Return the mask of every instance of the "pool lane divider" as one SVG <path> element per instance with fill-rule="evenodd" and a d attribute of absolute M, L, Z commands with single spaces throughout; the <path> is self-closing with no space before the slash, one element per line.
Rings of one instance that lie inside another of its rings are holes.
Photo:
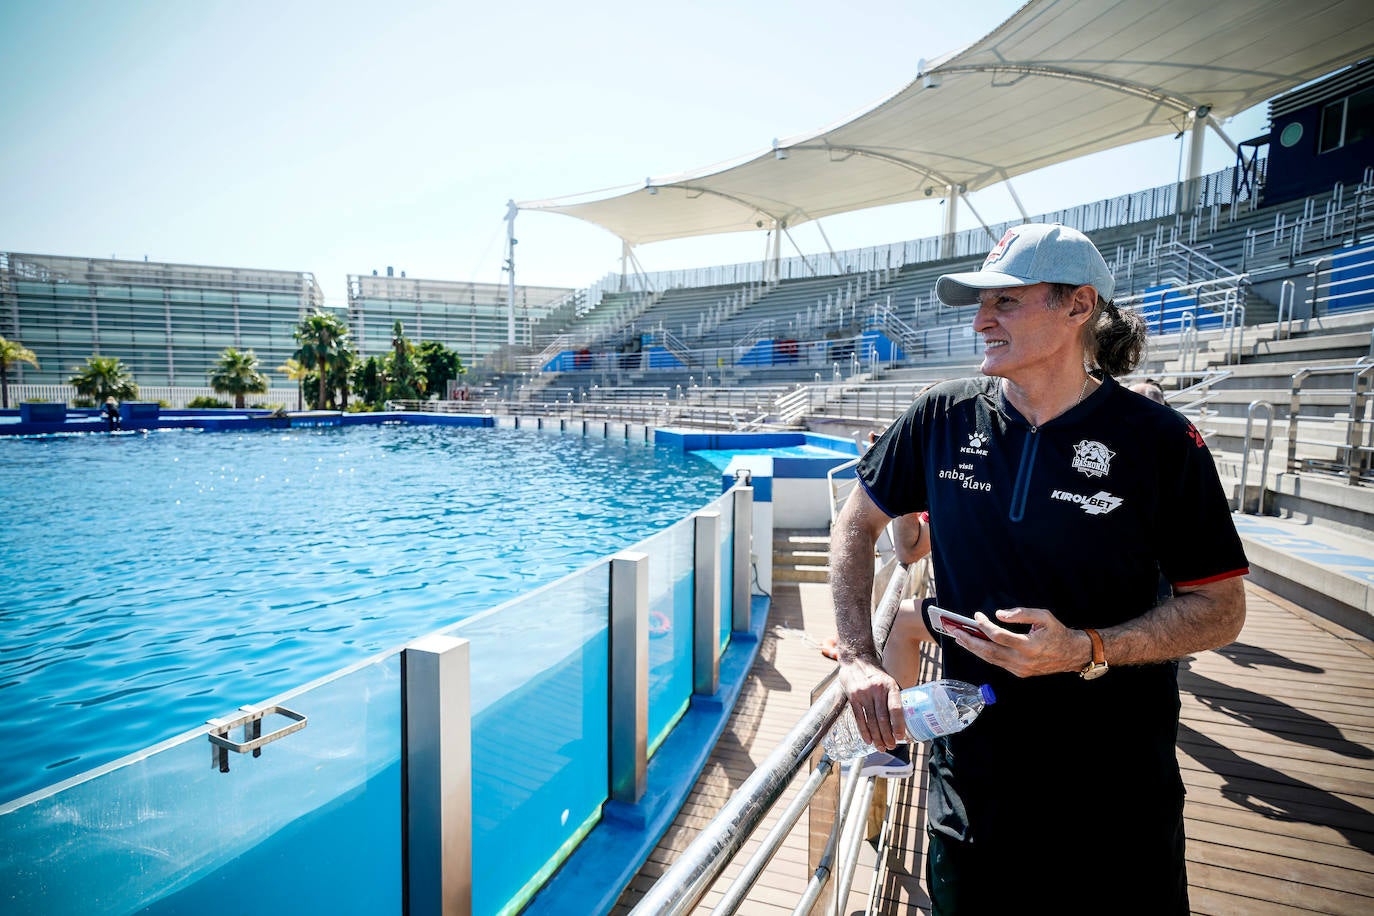
<path fill-rule="evenodd" d="M 713 696 L 694 695 L 685 714 L 648 763 L 646 790 L 636 805 L 607 800 L 599 823 L 524 910 L 524 914 L 605 914 L 611 911 L 619 897 L 643 865 L 684 804 L 725 729 L 760 648 L 771 605 L 768 596 L 752 594 L 750 629 L 735 633 L 720 660 L 720 688 Z"/>

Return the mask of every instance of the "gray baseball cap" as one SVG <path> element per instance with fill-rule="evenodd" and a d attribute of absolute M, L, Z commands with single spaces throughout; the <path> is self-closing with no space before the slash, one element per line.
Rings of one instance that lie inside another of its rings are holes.
<path fill-rule="evenodd" d="M 1043 282 L 1094 286 L 1103 300 L 1110 301 L 1115 290 L 1115 280 L 1104 259 L 1092 242 L 1082 232 L 1057 224 L 1023 224 L 1009 229 L 989 254 L 979 271 L 943 275 L 937 280 L 936 290 L 939 300 L 950 306 L 976 305 L 981 290 L 1030 285 Z"/>

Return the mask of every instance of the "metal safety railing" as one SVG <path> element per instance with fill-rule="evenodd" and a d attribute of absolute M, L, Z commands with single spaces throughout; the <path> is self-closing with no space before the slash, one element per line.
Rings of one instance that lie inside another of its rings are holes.
<path fill-rule="evenodd" d="M 782 741 L 735 792 L 720 811 L 649 890 L 631 912 L 637 916 L 669 916 L 693 910 L 771 810 L 819 745 L 821 737 L 843 711 L 846 697 L 840 684 L 832 681 Z M 787 833 L 834 769 L 833 763 L 823 758 L 795 800 L 780 816 L 779 821 L 761 845 L 761 853 L 748 863 L 725 893 L 729 907 L 716 907 L 714 914 L 734 913 Z M 848 850 L 842 844 L 846 823 L 861 814 L 855 810 L 848 818 L 837 818 L 828 846 L 832 854 L 819 865 L 795 912 L 808 912 L 827 882 L 838 873 L 845 884 L 843 867 L 848 867 L 850 876 L 858 857 L 852 853 L 840 859 L 842 869 L 831 868 L 836 850 Z M 909 575 L 908 569 L 895 564 L 873 616 L 874 643 L 883 647 L 891 630 Z M 861 781 L 852 777 L 845 793 L 852 800 Z M 871 780 L 866 791 L 872 792 Z"/>
<path fill-rule="evenodd" d="M 1265 422 L 1264 432 L 1261 438 L 1261 463 L 1257 498 L 1253 514 L 1262 515 L 1267 487 L 1268 469 L 1273 440 L 1274 407 L 1269 401 L 1257 400 L 1250 403 L 1248 408 L 1243 442 L 1236 501 L 1236 512 L 1246 512 L 1248 505 L 1248 493 L 1247 488 L 1248 470 L 1253 439 L 1253 426 L 1257 415 L 1263 415 Z"/>
<path fill-rule="evenodd" d="M 1371 459 L 1374 455 L 1374 447 L 1369 438 L 1370 383 L 1374 375 L 1374 363 L 1362 360 L 1352 365 L 1304 368 L 1293 374 L 1288 418 L 1287 471 L 1295 473 L 1306 470 L 1339 474 L 1354 485 L 1372 476 Z M 1350 376 L 1349 389 L 1304 390 L 1305 383 L 1314 376 Z M 1345 414 L 1317 415 L 1315 409 L 1329 409 L 1341 406 L 1347 407 Z M 1299 457 L 1299 445 L 1305 446 L 1308 454 Z M 1304 404 L 1314 409 L 1303 414 Z"/>

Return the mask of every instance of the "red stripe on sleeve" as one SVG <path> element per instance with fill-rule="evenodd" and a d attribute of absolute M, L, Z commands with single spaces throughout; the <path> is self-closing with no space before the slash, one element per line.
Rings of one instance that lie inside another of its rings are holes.
<path fill-rule="evenodd" d="M 1239 576 L 1247 575 L 1250 571 L 1248 566 L 1242 569 L 1230 571 L 1201 579 L 1181 582 L 1171 583 L 1176 587 L 1195 587 Z"/>

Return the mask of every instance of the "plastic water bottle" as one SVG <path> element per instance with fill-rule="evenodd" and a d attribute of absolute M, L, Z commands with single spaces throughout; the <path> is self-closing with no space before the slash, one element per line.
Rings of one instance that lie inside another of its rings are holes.
<path fill-rule="evenodd" d="M 954 679 L 941 679 L 905 689 L 900 693 L 907 731 L 912 741 L 926 741 L 963 730 L 988 706 L 997 701 L 991 685 L 978 686 Z M 875 751 L 874 745 L 864 741 L 860 735 L 851 709 L 847 707 L 823 741 L 823 746 L 833 761 L 843 761 L 865 756 Z"/>

